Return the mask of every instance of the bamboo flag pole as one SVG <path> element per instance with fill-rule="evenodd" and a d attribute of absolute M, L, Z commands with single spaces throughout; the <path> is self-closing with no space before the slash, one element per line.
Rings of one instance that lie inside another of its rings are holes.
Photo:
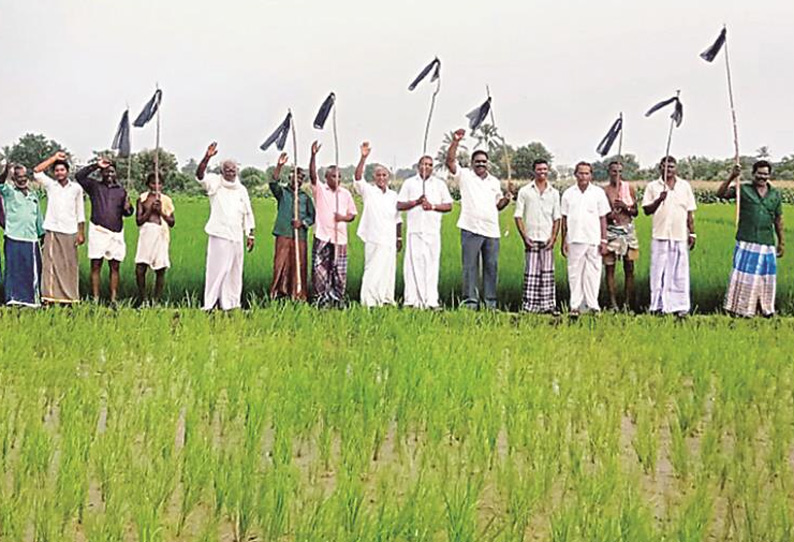
<path fill-rule="evenodd" d="M 621 128 L 619 135 L 618 158 L 618 162 L 623 166 L 623 157 L 622 153 L 623 141 L 623 114 L 624 113 L 620 112 L 619 116 Z"/>
<path fill-rule="evenodd" d="M 161 191 L 160 184 L 159 156 L 160 152 L 160 142 L 161 120 L 161 108 L 157 107 L 156 130 L 156 147 L 154 161 L 155 187 L 157 187 L 156 194 L 157 199 L 159 199 Z"/>
<path fill-rule="evenodd" d="M 509 151 L 504 137 L 500 135 L 496 132 L 496 124 L 492 106 L 489 111 L 489 112 L 494 132 L 501 141 L 503 150 L 503 160 L 506 167 L 508 178 L 508 190 L 512 189 L 512 176 L 511 161 L 509 155 Z M 491 98 L 489 87 L 490 86 L 486 85 L 487 98 Z"/>
<path fill-rule="evenodd" d="M 673 130 L 676 124 L 675 116 L 671 116 L 670 125 L 668 133 L 665 155 L 664 160 L 664 164 L 662 174 L 662 179 L 664 186 L 664 190 L 667 191 L 666 175 L 670 152 L 671 147 L 672 137 Z M 680 89 L 676 91 L 676 100 L 678 100 L 681 92 Z"/>
<path fill-rule="evenodd" d="M 736 165 L 740 165 L 740 157 L 737 120 L 734 101 L 731 72 L 729 58 L 727 38 L 724 43 L 725 53 L 725 62 L 729 101 L 730 106 L 733 129 L 734 147 L 735 151 L 734 160 Z M 740 177 L 736 178 L 736 205 L 735 220 L 737 227 L 739 221 L 741 202 Z M 726 31 L 728 27 L 724 26 L 722 30 Z"/>
<path fill-rule="evenodd" d="M 429 131 L 436 101 L 436 99 L 440 91 L 441 85 L 441 78 L 440 75 L 437 79 L 437 83 L 436 88 L 432 94 L 430 107 L 427 121 L 425 129 L 423 144 L 423 155 L 427 155 L 427 143 L 429 135 Z"/>
<path fill-rule="evenodd" d="M 293 214 L 294 220 L 300 220 L 299 205 L 298 155 L 295 125 L 294 121 L 291 121 L 291 128 L 293 147 Z M 293 228 L 296 278 L 296 292 L 299 296 L 302 292 L 302 274 L 299 242 L 300 238 L 298 229 Z M 291 110 L 289 110 L 289 115 L 292 115 Z"/>

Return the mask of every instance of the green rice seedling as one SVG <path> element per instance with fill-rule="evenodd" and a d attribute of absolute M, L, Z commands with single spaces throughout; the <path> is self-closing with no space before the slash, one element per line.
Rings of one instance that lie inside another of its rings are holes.
<path fill-rule="evenodd" d="M 182 452 L 181 479 L 182 493 L 180 503 L 180 508 L 176 531 L 177 537 L 181 534 L 188 516 L 194 509 L 199 502 L 204 493 L 205 488 L 209 486 L 211 478 L 212 456 L 206 452 L 212 447 L 209 435 L 200 427 L 197 415 L 191 410 L 186 417 L 185 426 L 185 445 Z"/>
<path fill-rule="evenodd" d="M 462 474 L 460 478 L 445 488 L 442 493 L 444 501 L 446 516 L 446 533 L 448 542 L 473 542 L 478 539 L 477 520 L 477 504 L 483 485 L 483 480 L 481 476 L 474 474 Z"/>
<path fill-rule="evenodd" d="M 695 542 L 704 540 L 710 524 L 713 504 L 713 498 L 710 493 L 707 485 L 700 485 L 683 505 L 679 515 L 672 527 L 671 539 L 681 542 Z"/>
<path fill-rule="evenodd" d="M 683 480 L 687 479 L 690 469 L 689 453 L 684 431 L 677 419 L 671 417 L 668 424 L 670 433 L 671 440 L 669 458 L 677 476 Z"/>

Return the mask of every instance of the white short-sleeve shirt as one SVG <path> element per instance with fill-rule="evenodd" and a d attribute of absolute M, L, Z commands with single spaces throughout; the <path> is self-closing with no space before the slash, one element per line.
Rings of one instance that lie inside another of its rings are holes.
<path fill-rule="evenodd" d="M 656 201 L 662 192 L 667 190 L 668 194 L 666 198 L 652 215 L 652 238 L 660 240 L 688 241 L 688 234 L 687 220 L 689 211 L 695 211 L 697 207 L 695 198 L 690 184 L 682 179 L 677 179 L 672 190 L 660 179 L 647 183 L 643 197 L 642 206 L 647 206 Z"/>
<path fill-rule="evenodd" d="M 601 230 L 600 219 L 612 211 L 606 194 L 602 188 L 589 183 L 584 192 L 576 184 L 566 189 L 561 198 L 561 214 L 566 217 L 567 229 L 567 235 L 566 242 L 593 245 L 599 245 L 601 241 Z"/>
<path fill-rule="evenodd" d="M 499 213 L 496 204 L 503 196 L 500 181 L 489 173 L 484 179 L 479 177 L 472 169 L 462 167 L 458 164 L 456 173 L 453 177 L 459 184 L 461 196 L 461 211 L 457 225 L 458 228 L 480 235 L 491 238 L 500 238 Z"/>
<path fill-rule="evenodd" d="M 67 234 L 76 234 L 78 230 L 78 223 L 85 223 L 84 192 L 81 186 L 77 183 L 70 181 L 63 185 L 42 172 L 34 174 L 35 180 L 41 183 L 47 195 L 47 206 L 43 227 L 45 231 Z"/>
<path fill-rule="evenodd" d="M 417 200 L 424 194 L 427 201 L 433 205 L 451 204 L 453 200 L 445 182 L 437 177 L 431 175 L 428 179 L 424 180 L 418 175 L 403 182 L 398 195 L 398 200 L 401 204 Z M 440 235 L 442 217 L 442 213 L 435 211 L 425 211 L 420 205 L 406 211 L 407 234 L 421 234 Z"/>
<path fill-rule="evenodd" d="M 395 191 L 387 188 L 385 192 L 373 184 L 369 183 L 362 179 L 354 181 L 355 190 L 362 196 L 364 206 L 357 232 L 358 237 L 364 242 L 385 245 L 396 245 L 396 225 L 403 221 L 397 207 L 398 196 Z"/>
<path fill-rule="evenodd" d="M 517 196 L 514 217 L 522 219 L 525 225 L 526 233 L 530 240 L 537 241 L 547 241 L 551 236 L 553 229 L 554 221 L 561 219 L 560 200 L 559 190 L 548 184 L 542 194 L 533 181 L 520 189 Z"/>

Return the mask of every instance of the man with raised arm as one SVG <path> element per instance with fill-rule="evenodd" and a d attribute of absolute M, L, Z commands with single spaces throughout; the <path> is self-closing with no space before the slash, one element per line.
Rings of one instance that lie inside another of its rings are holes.
<path fill-rule="evenodd" d="M 759 313 L 767 317 L 774 315 L 775 307 L 777 259 L 783 257 L 785 244 L 782 211 L 782 196 L 779 190 L 769 183 L 772 173 L 772 166 L 767 160 L 759 160 L 752 165 L 753 183 L 741 183 L 740 212 L 733 258 L 733 267 L 724 304 L 725 310 L 739 316 L 752 317 Z M 734 182 L 741 177 L 741 168 L 737 165 L 718 189 L 717 195 L 724 199 L 735 199 L 737 191 Z"/>
<path fill-rule="evenodd" d="M 337 164 L 326 168 L 324 182 L 317 177 L 316 156 L 320 149 L 320 145 L 316 140 L 311 146 L 310 177 L 312 192 L 315 200 L 316 218 L 313 252 L 312 277 L 314 302 L 319 306 L 344 306 L 346 289 L 348 261 L 347 252 L 348 247 L 347 224 L 355 219 L 357 212 L 351 193 L 340 185 L 340 174 Z"/>
<path fill-rule="evenodd" d="M 287 153 L 282 153 L 279 157 L 269 185 L 272 194 L 277 201 L 277 214 L 272 233 L 275 238 L 273 277 L 269 292 L 272 299 L 289 298 L 296 301 L 306 301 L 308 296 L 307 269 L 307 239 L 308 231 L 315 221 L 315 209 L 311 197 L 300 189 L 304 179 L 303 169 L 297 168 L 297 177 L 290 173 L 288 185 L 282 185 L 279 181 L 282 169 L 287 161 Z M 298 238 L 300 277 L 298 274 L 295 247 L 296 231 Z M 294 195 L 297 190 L 298 196 L 298 219 L 295 218 L 295 204 Z M 300 280 L 300 291 L 298 287 L 298 276 Z"/>
<path fill-rule="evenodd" d="M 676 176 L 676 161 L 674 157 L 668 156 L 661 159 L 659 164 L 660 178 L 650 182 L 646 185 L 642 203 L 643 210 L 646 215 L 653 215 L 650 267 L 650 282 L 651 296 L 649 309 L 651 313 L 675 314 L 681 317 L 686 316 L 690 309 L 690 280 L 689 251 L 694 250 L 696 239 L 694 213 L 696 209 L 696 201 L 690 183 Z"/>
<path fill-rule="evenodd" d="M 70 304 L 80 301 L 78 247 L 85 243 L 85 225 L 84 192 L 80 185 L 69 180 L 69 164 L 66 153 L 59 151 L 34 168 L 34 178 L 44 189 L 47 195 L 47 208 L 43 225 L 45 232 L 44 244 L 42 256 L 42 299 L 45 303 L 60 304 Z M 54 178 L 50 177 L 46 172 L 51 167 Z"/>
<path fill-rule="evenodd" d="M 383 166 L 379 164 L 374 167 L 374 183 L 370 184 L 364 178 L 365 163 L 371 151 L 369 143 L 365 142 L 360 146 L 361 156 L 355 171 L 354 186 L 362 198 L 364 206 L 357 233 L 365 245 L 365 259 L 360 296 L 362 305 L 369 307 L 395 304 L 395 289 L 397 252 L 402 249 L 402 220 L 397 205 L 398 194 L 389 188 L 389 171 Z"/>
<path fill-rule="evenodd" d="M 204 230 L 208 235 L 207 259 L 203 309 L 207 311 L 217 308 L 226 311 L 241 307 L 244 254 L 246 247 L 249 252 L 254 249 L 254 216 L 247 189 L 239 181 L 237 164 L 231 160 L 224 160 L 221 164 L 221 175 L 205 173 L 210 160 L 217 154 L 217 143 L 213 142 L 208 148 L 196 171 L 196 178 L 207 194 L 210 202 L 210 216 Z"/>
<path fill-rule="evenodd" d="M 638 205 L 636 199 L 636 194 L 632 186 L 621 178 L 622 164 L 617 161 L 611 161 L 608 167 L 609 183 L 603 188 L 611 205 L 611 211 L 607 216 L 607 253 L 604 257 L 604 264 L 606 268 L 606 280 L 611 310 L 618 310 L 618 305 L 615 278 L 615 273 L 618 259 L 623 261 L 624 279 L 625 305 L 630 309 L 634 307 L 634 262 L 639 258 L 639 245 L 633 220 L 638 214 Z"/>
<path fill-rule="evenodd" d="M 483 295 L 485 308 L 497 309 L 497 286 L 500 233 L 499 212 L 505 208 L 512 198 L 511 187 L 503 194 L 499 180 L 489 173 L 489 157 L 485 150 L 475 150 L 472 154 L 472 168 L 461 167 L 457 162 L 457 150 L 466 130 L 460 129 L 454 132 L 452 142 L 447 150 L 446 164 L 455 181 L 459 184 L 461 199 L 461 211 L 457 226 L 461 231 L 462 273 L 463 277 L 462 306 L 475 309 L 480 305 L 480 292 L 478 287 L 482 268 Z"/>
<path fill-rule="evenodd" d="M 130 202 L 125 188 L 118 182 L 115 164 L 106 158 L 99 158 L 96 163 L 86 166 L 76 173 L 75 178 L 91 200 L 91 215 L 89 224 L 88 247 L 88 254 L 91 264 L 91 290 L 94 301 L 98 301 L 100 293 L 100 276 L 103 260 L 107 260 L 109 268 L 109 297 L 111 304 L 116 302 L 119 283 L 119 268 L 126 255 L 126 247 L 123 228 L 123 219 L 132 215 L 135 211 Z M 100 171 L 100 180 L 96 179 L 92 176 L 96 171 Z"/>
<path fill-rule="evenodd" d="M 546 313 L 557 313 L 554 268 L 554 247 L 559 231 L 561 219 L 559 191 L 548 183 L 549 164 L 545 159 L 538 159 L 533 162 L 534 180 L 520 189 L 517 196 L 514 220 L 525 247 L 525 268 L 522 299 L 522 310 L 527 312 Z"/>
<path fill-rule="evenodd" d="M 592 165 L 586 162 L 579 162 L 575 167 L 576 184 L 568 188 L 562 195 L 561 204 L 562 255 L 567 259 L 567 264 L 570 293 L 570 315 L 577 316 L 583 309 L 598 312 L 600 308 L 598 300 L 602 267 L 602 258 L 607 249 L 606 228 L 606 217 L 610 210 L 609 203 L 603 189 L 592 184 Z"/>
<path fill-rule="evenodd" d="M 397 209 L 406 212 L 407 231 L 406 236 L 406 248 L 403 263 L 404 291 L 404 305 L 410 307 L 435 309 L 439 307 L 438 284 L 439 280 L 441 249 L 441 225 L 442 215 L 451 211 L 453 201 L 446 183 L 433 174 L 433 158 L 427 155 L 421 157 L 417 165 L 417 175 L 405 180 L 399 191 Z"/>

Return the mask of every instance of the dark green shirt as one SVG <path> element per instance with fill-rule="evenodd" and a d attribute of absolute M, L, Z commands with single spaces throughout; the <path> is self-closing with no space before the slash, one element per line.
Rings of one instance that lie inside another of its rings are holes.
<path fill-rule="evenodd" d="M 782 214 L 782 197 L 780 192 L 768 182 L 768 189 L 766 195 L 762 198 L 752 183 L 741 183 L 741 198 L 739 222 L 736 239 L 740 241 L 772 246 L 776 245 L 776 240 L 774 223 L 776 218 Z M 727 195 L 728 199 L 734 199 L 736 194 L 735 188 L 731 187 Z"/>
<path fill-rule="evenodd" d="M 282 185 L 272 180 L 269 184 L 271 192 L 278 202 L 278 207 L 276 219 L 273 230 L 273 236 L 293 238 L 293 230 L 292 223 L 294 211 L 293 205 L 294 197 L 292 189 Z M 311 197 L 301 190 L 299 193 L 298 205 L 299 219 L 305 227 L 298 230 L 299 234 L 299 239 L 306 240 L 308 228 L 314 224 L 315 220 L 315 209 Z"/>

